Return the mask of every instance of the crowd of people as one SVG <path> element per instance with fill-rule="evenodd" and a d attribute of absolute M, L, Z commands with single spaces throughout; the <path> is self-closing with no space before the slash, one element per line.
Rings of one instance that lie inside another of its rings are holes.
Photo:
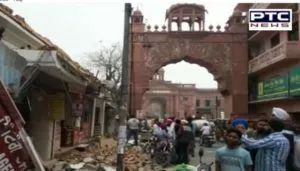
<path fill-rule="evenodd" d="M 291 128 L 291 117 L 286 111 L 280 108 L 273 108 L 272 117 L 260 119 L 251 125 L 246 119 L 240 118 L 232 120 L 228 129 L 227 129 L 224 137 L 225 143 L 224 147 L 217 149 L 215 153 L 215 163 L 216 171 L 300 171 L 300 138 L 299 133 Z M 181 120 L 171 117 L 163 120 L 155 119 L 152 125 L 153 136 L 157 137 L 158 141 L 170 141 L 174 145 L 177 157 L 175 164 L 189 163 L 189 155 L 194 156 L 195 139 L 197 130 L 192 118 Z M 140 121 L 133 117 L 128 120 L 128 128 L 129 130 L 128 139 L 133 136 L 135 140 L 135 144 L 138 145 L 138 132 Z M 202 138 L 211 134 L 212 128 L 209 124 L 203 124 L 199 131 L 201 132 Z"/>
<path fill-rule="evenodd" d="M 297 132 L 292 131 L 289 127 L 291 124 L 291 119 L 289 114 L 281 108 L 273 108 L 272 117 L 267 119 L 261 119 L 256 122 L 255 129 L 248 129 L 249 125 L 247 119 L 236 119 L 232 121 L 232 128 L 227 130 L 225 139 L 226 144 L 224 147 L 217 149 L 215 157 L 216 163 L 216 171 L 292 171 L 296 171 L 300 170 L 300 156 L 299 158 L 300 150 L 300 141 L 297 137 Z"/>
<path fill-rule="evenodd" d="M 194 156 L 195 139 L 196 133 L 196 127 L 192 120 L 195 120 L 191 117 L 184 119 L 177 119 L 173 117 L 162 119 L 157 119 L 159 118 L 154 119 L 152 125 L 151 123 L 152 134 L 157 140 L 157 142 L 167 143 L 171 143 L 175 149 L 176 155 L 176 160 L 173 164 L 183 164 L 181 163 L 189 164 L 189 156 Z M 128 121 L 128 139 L 133 137 L 136 146 L 138 143 L 138 125 L 143 126 L 148 124 L 142 124 L 139 120 L 132 116 Z M 209 126 L 206 122 L 199 131 L 202 132 L 203 137 L 210 135 L 212 130 L 210 124 Z"/>

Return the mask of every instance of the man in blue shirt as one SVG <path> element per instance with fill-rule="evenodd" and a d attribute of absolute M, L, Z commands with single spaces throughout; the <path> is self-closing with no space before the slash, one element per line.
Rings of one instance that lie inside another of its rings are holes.
<path fill-rule="evenodd" d="M 282 131 L 284 128 L 284 124 L 279 120 L 273 119 L 269 121 L 269 125 L 273 131 L 272 133 L 262 139 L 258 140 L 249 139 L 244 136 L 242 138 L 242 142 L 248 147 L 246 148 L 254 149 L 258 149 L 258 151 L 255 158 L 255 171 L 286 171 L 286 163 L 290 148 L 289 142 L 287 138 L 283 135 Z"/>
<path fill-rule="evenodd" d="M 226 139 L 226 146 L 225 146 L 221 148 L 217 149 L 215 156 L 216 164 L 216 171 L 251 171 L 253 167 L 251 167 L 253 163 L 249 152 L 241 147 L 240 148 L 241 141 L 240 141 L 242 134 L 240 131 L 234 128 L 232 128 L 227 130 Z"/>

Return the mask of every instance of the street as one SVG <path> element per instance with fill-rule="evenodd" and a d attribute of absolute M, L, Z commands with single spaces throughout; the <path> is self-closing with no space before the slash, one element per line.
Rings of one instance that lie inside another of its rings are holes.
<path fill-rule="evenodd" d="M 204 147 L 200 147 L 204 149 L 204 155 L 202 159 L 202 162 L 209 164 L 215 161 L 214 158 L 215 150 L 218 148 L 223 146 L 225 144 L 221 143 L 215 143 L 212 148 Z M 194 166 L 196 166 L 198 165 L 200 160 L 199 159 L 198 152 L 200 148 L 199 144 L 196 145 L 195 153 L 195 157 L 191 157 L 190 160 L 190 164 Z M 174 165 L 172 165 L 165 169 L 167 171 L 174 171 Z M 156 171 L 161 171 L 164 170 L 160 167 L 154 167 L 153 170 Z M 116 170 L 114 169 L 116 168 L 108 167 L 103 167 L 108 171 Z M 148 168 L 147 167 L 140 170 L 146 171 L 150 171 L 146 169 Z M 215 171 L 215 165 L 212 166 L 212 171 Z M 90 169 L 90 171 L 94 170 L 92 169 Z M 153 164 L 155 165 L 154 162 Z"/>
<path fill-rule="evenodd" d="M 202 163 L 203 162 L 208 164 L 215 161 L 214 158 L 215 150 L 218 148 L 223 146 L 225 144 L 219 143 L 215 143 L 217 144 L 214 144 L 212 148 L 204 147 L 200 147 L 204 149 L 204 155 L 202 159 Z M 191 160 L 190 163 L 191 165 L 195 166 L 199 164 L 199 159 L 198 152 L 200 148 L 199 144 L 196 145 L 195 153 L 195 157 L 189 159 Z M 173 168 L 175 167 L 171 167 L 166 170 L 168 171 L 173 171 Z M 212 171 L 216 170 L 215 169 L 215 165 L 212 166 Z"/>

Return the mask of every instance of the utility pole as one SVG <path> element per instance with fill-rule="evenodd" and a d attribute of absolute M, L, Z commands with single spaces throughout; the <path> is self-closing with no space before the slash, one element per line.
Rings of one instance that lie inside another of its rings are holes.
<path fill-rule="evenodd" d="M 123 48 L 122 69 L 121 92 L 121 98 L 119 114 L 120 123 L 118 139 L 117 160 L 117 171 L 123 171 L 124 169 L 124 147 L 126 143 L 127 134 L 126 133 L 126 120 L 128 111 L 127 108 L 127 97 L 129 93 L 129 78 L 128 80 L 129 75 L 128 70 L 129 72 L 129 43 L 130 45 L 129 38 L 130 18 L 132 9 L 131 4 L 132 3 L 125 3 L 124 27 L 124 29 Z"/>
<path fill-rule="evenodd" d="M 216 112 L 215 115 L 215 119 L 217 119 L 218 115 L 218 104 L 219 106 L 218 101 L 218 96 L 216 96 L 215 99 L 215 108 Z"/>

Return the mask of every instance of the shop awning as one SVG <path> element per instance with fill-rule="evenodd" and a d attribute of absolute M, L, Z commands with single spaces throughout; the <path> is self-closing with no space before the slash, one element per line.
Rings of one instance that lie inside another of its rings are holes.
<path fill-rule="evenodd" d="M 82 80 L 79 78 L 75 76 L 66 70 L 58 59 L 57 54 L 57 52 L 53 50 L 38 50 L 18 49 L 16 50 L 15 50 L 19 55 L 25 58 L 27 62 L 27 66 L 34 66 L 37 62 L 39 67 L 40 65 L 40 70 L 58 79 L 66 81 L 66 82 L 78 84 L 82 85 L 87 86 L 87 82 Z"/>

